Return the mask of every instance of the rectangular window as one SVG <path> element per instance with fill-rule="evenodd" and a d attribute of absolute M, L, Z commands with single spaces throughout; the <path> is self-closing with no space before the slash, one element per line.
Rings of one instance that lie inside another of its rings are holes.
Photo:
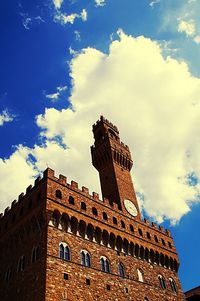
<path fill-rule="evenodd" d="M 90 279 L 86 279 L 86 285 L 90 285 Z"/>
<path fill-rule="evenodd" d="M 66 273 L 64 273 L 64 280 L 68 280 L 68 274 Z"/>
<path fill-rule="evenodd" d="M 111 289 L 110 285 L 107 284 L 106 287 L 106 288 L 109 292 Z"/>

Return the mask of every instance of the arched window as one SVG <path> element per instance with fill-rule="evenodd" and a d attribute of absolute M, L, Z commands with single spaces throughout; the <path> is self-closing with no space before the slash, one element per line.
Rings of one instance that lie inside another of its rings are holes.
<path fill-rule="evenodd" d="M 62 199 L 62 194 L 60 190 L 56 190 L 55 194 L 56 198 L 61 199 Z"/>
<path fill-rule="evenodd" d="M 69 204 L 75 205 L 73 204 L 75 204 L 74 199 L 72 196 L 69 196 Z"/>
<path fill-rule="evenodd" d="M 62 259 L 69 261 L 70 259 L 70 250 L 68 246 L 67 247 L 66 243 L 60 243 L 59 250 L 59 257 Z"/>
<path fill-rule="evenodd" d="M 60 244 L 60 258 L 63 259 L 64 259 L 64 248 L 63 244 Z"/>
<path fill-rule="evenodd" d="M 83 250 L 82 252 L 81 250 L 81 264 L 87 267 L 91 267 L 91 261 L 89 253 L 87 251 Z"/>
<path fill-rule="evenodd" d="M 138 280 L 141 282 L 144 282 L 144 278 L 143 273 L 140 269 L 137 269 L 138 276 Z"/>
<path fill-rule="evenodd" d="M 123 278 L 125 277 L 125 272 L 124 265 L 121 263 L 120 262 L 118 268 L 119 272 L 119 276 Z"/>
<path fill-rule="evenodd" d="M 147 238 L 150 239 L 151 239 L 150 233 L 148 231 L 147 233 Z"/>
<path fill-rule="evenodd" d="M 108 219 L 107 215 L 104 211 L 103 213 L 103 219 L 106 220 Z"/>
<path fill-rule="evenodd" d="M 139 227 L 138 231 L 140 236 L 143 236 L 143 233 L 141 229 Z"/>
<path fill-rule="evenodd" d="M 177 288 L 175 283 L 173 279 L 171 278 L 169 278 L 170 285 L 173 292 L 176 293 L 177 293 Z"/>
<path fill-rule="evenodd" d="M 134 229 L 133 225 L 130 224 L 130 230 L 133 234 L 134 233 Z"/>
<path fill-rule="evenodd" d="M 81 202 L 81 209 L 86 211 L 86 204 L 83 202 Z"/>
<path fill-rule="evenodd" d="M 117 225 L 117 218 L 115 217 L 113 217 L 113 224 Z"/>
<path fill-rule="evenodd" d="M 124 221 L 121 220 L 121 224 L 122 228 L 125 228 L 125 224 Z"/>
<path fill-rule="evenodd" d="M 164 240 L 165 239 L 161 238 L 162 244 L 165 246 L 166 245 Z"/>
<path fill-rule="evenodd" d="M 161 275 L 158 276 L 160 286 L 162 289 L 166 289 L 166 286 L 164 277 Z"/>
<path fill-rule="evenodd" d="M 100 261 L 101 261 L 101 269 L 103 272 L 110 273 L 110 269 L 109 262 L 107 258 L 103 256 Z"/>
<path fill-rule="evenodd" d="M 97 210 L 94 206 L 92 209 L 92 211 L 93 215 L 97 216 L 98 214 Z"/>
<path fill-rule="evenodd" d="M 156 243 L 158 243 L 158 239 L 156 235 L 154 235 L 154 239 Z"/>
<path fill-rule="evenodd" d="M 148 301 L 149 300 L 146 296 L 144 299 L 144 301 Z"/>

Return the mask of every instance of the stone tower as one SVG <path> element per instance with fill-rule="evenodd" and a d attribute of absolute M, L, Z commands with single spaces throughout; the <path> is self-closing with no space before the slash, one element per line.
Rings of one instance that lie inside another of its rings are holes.
<path fill-rule="evenodd" d="M 95 143 L 91 149 L 93 166 L 99 171 L 103 200 L 100 200 L 97 192 L 90 193 L 88 188 L 79 186 L 75 181 L 68 182 L 66 177 L 62 175 L 56 176 L 53 170 L 49 168 L 44 171 L 42 178 L 36 179 L 34 186 L 29 186 L 24 194 L 20 194 L 17 201 L 13 201 L 11 207 L 6 209 L 0 217 L 0 300 L 5 301 L 17 300 L 22 301 L 138 301 L 185 301 L 178 275 L 179 262 L 178 257 L 170 231 L 146 220 L 142 220 L 139 209 L 130 173 L 133 164 L 129 148 L 120 141 L 118 129 L 102 116 L 93 127 Z"/>

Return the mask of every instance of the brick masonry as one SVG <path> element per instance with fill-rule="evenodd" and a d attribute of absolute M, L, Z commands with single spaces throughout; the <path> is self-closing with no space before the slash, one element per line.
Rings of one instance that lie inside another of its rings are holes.
<path fill-rule="evenodd" d="M 120 141 L 118 129 L 107 120 L 102 117 L 93 127 L 95 143 L 91 150 L 93 164 L 99 172 L 103 197 L 101 201 L 97 193 L 90 194 L 89 189 L 85 187 L 79 188 L 75 181 L 68 183 L 66 177 L 62 175 L 56 177 L 53 170 L 49 168 L 44 172 L 43 177 L 36 180 L 34 187 L 28 187 L 25 195 L 21 194 L 17 200 L 13 202 L 11 208 L 7 208 L 0 219 L 0 248 L 1 252 L 0 263 L 0 280 L 2 284 L 0 288 L 0 300 L 39 301 L 105 300 L 166 301 L 185 300 L 178 275 L 179 261 L 170 231 L 166 230 L 147 220 L 142 221 L 130 174 L 130 170 L 133 164 L 129 148 Z M 124 205 L 124 199 L 130 199 L 138 211 L 137 216 L 132 216 L 126 209 Z M 61 259 L 59 250 L 61 242 L 70 249 L 70 260 Z M 91 267 L 81 265 L 81 253 L 84 249 L 90 255 Z M 102 272 L 100 259 L 103 255 L 109 261 L 110 272 Z M 120 262 L 124 268 L 124 277 L 119 276 L 119 266 Z M 164 277 L 166 287 L 162 288 L 158 276 Z M 34 257 L 36 248 L 38 248 L 38 256 Z M 172 279 L 175 285 L 174 291 L 171 283 Z"/>

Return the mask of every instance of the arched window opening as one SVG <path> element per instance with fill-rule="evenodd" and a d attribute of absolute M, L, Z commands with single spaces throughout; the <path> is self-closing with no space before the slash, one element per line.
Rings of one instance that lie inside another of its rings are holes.
<path fill-rule="evenodd" d="M 63 244 L 60 244 L 60 256 L 58 256 L 62 259 L 64 259 L 64 248 Z"/>
<path fill-rule="evenodd" d="M 75 235 L 76 235 L 78 228 L 78 222 L 77 218 L 76 218 L 72 216 L 70 222 L 71 232 Z"/>
<path fill-rule="evenodd" d="M 121 220 L 121 224 L 122 228 L 125 228 L 125 224 L 124 221 Z"/>
<path fill-rule="evenodd" d="M 122 246 L 123 242 L 121 237 L 119 236 L 117 236 L 116 243 L 117 251 L 121 252 L 122 248 Z"/>
<path fill-rule="evenodd" d="M 160 286 L 162 289 L 166 289 L 166 286 L 164 277 L 161 275 L 158 276 Z"/>
<path fill-rule="evenodd" d="M 92 224 L 88 224 L 86 231 L 87 237 L 91 242 L 93 239 L 94 232 L 94 228 Z"/>
<path fill-rule="evenodd" d="M 129 245 L 129 254 L 132 256 L 134 256 L 134 244 L 132 241 Z"/>
<path fill-rule="evenodd" d="M 144 282 L 144 278 L 143 273 L 140 269 L 137 269 L 138 277 L 138 281 L 143 282 Z"/>
<path fill-rule="evenodd" d="M 128 251 L 129 243 L 127 239 L 124 239 L 123 242 L 123 250 L 125 254 L 128 254 Z"/>
<path fill-rule="evenodd" d="M 96 208 L 94 207 L 93 206 L 92 211 L 93 215 L 98 216 L 98 213 Z"/>
<path fill-rule="evenodd" d="M 151 237 L 150 234 L 151 233 L 147 232 L 147 237 L 150 241 Z"/>
<path fill-rule="evenodd" d="M 52 217 L 53 224 L 56 228 L 57 227 L 59 226 L 60 218 L 60 212 L 58 210 L 54 210 Z"/>
<path fill-rule="evenodd" d="M 61 226 L 63 231 L 67 232 L 68 228 L 69 220 L 69 216 L 68 215 L 64 213 L 63 215 L 62 213 L 61 222 Z"/>
<path fill-rule="evenodd" d="M 173 292 L 176 293 L 177 293 L 177 288 L 175 283 L 173 279 L 171 278 L 169 278 L 170 285 Z"/>
<path fill-rule="evenodd" d="M 135 246 L 135 255 L 138 259 L 139 253 L 139 245 L 137 243 Z"/>
<path fill-rule="evenodd" d="M 134 233 L 134 229 L 133 225 L 130 224 L 130 230 L 133 234 Z"/>
<path fill-rule="evenodd" d="M 158 243 L 158 239 L 156 235 L 154 235 L 154 239 L 156 243 Z"/>
<path fill-rule="evenodd" d="M 125 272 L 124 265 L 121 263 L 120 262 L 118 268 L 119 272 L 119 276 L 123 278 L 125 277 Z"/>
<path fill-rule="evenodd" d="M 105 257 L 101 257 L 101 261 L 100 259 L 101 263 L 101 268 L 102 272 L 110 273 L 110 267 L 108 259 Z"/>
<path fill-rule="evenodd" d="M 143 236 L 143 233 L 141 229 L 139 227 L 138 231 L 140 236 Z"/>
<path fill-rule="evenodd" d="M 62 259 L 69 261 L 70 259 L 70 250 L 68 246 L 67 247 L 66 243 L 60 243 L 59 250 L 59 257 Z"/>
<path fill-rule="evenodd" d="M 81 253 L 81 263 L 82 265 L 87 267 L 91 267 L 91 261 L 89 253 L 85 250 L 82 250 Z"/>
<path fill-rule="evenodd" d="M 107 246 L 109 241 L 109 235 L 107 231 L 105 230 L 103 230 L 102 237 L 102 239 L 104 246 Z"/>
<path fill-rule="evenodd" d="M 144 259 L 144 247 L 142 246 L 141 245 L 139 253 L 139 257 L 142 259 Z"/>
<path fill-rule="evenodd" d="M 100 228 L 98 227 L 96 227 L 94 234 L 95 241 L 99 244 L 101 243 L 102 236 L 102 232 Z"/>
<path fill-rule="evenodd" d="M 161 238 L 161 241 L 164 247 L 166 245 L 164 240 L 165 239 Z"/>
<path fill-rule="evenodd" d="M 114 249 L 115 249 L 115 244 L 116 238 L 114 234 L 112 233 L 110 233 L 109 242 L 111 248 Z"/>
<path fill-rule="evenodd" d="M 103 213 L 103 218 L 104 220 L 108 220 L 107 214 L 104 212 Z"/>
<path fill-rule="evenodd" d="M 65 246 L 64 251 L 64 259 L 68 261 L 70 260 L 70 251 L 68 246 Z"/>
<path fill-rule="evenodd" d="M 55 194 L 56 198 L 61 199 L 62 199 L 62 192 L 60 190 L 56 190 Z"/>
<path fill-rule="evenodd" d="M 69 204 L 74 205 L 75 203 L 73 196 L 69 196 Z"/>
<path fill-rule="evenodd" d="M 86 224 L 82 219 L 79 223 L 78 227 L 79 235 L 83 238 L 85 238 L 86 226 Z"/>
<path fill-rule="evenodd" d="M 85 211 L 86 211 L 86 204 L 83 202 L 81 202 L 81 209 Z"/>
<path fill-rule="evenodd" d="M 147 262 L 149 261 L 150 253 L 148 248 L 145 248 L 145 252 L 144 257 Z"/>
<path fill-rule="evenodd" d="M 150 300 L 146 297 L 145 296 L 144 301 L 148 301 Z"/>
<path fill-rule="evenodd" d="M 113 217 L 113 224 L 117 225 L 117 218 L 115 217 Z"/>

